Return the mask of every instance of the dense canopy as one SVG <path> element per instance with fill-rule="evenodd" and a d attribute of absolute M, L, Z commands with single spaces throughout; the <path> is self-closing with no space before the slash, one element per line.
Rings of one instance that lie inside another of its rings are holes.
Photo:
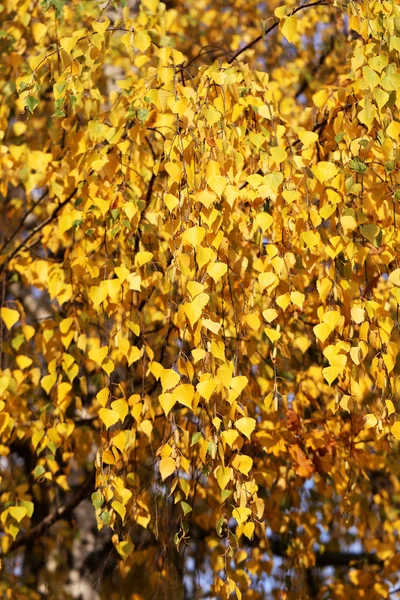
<path fill-rule="evenodd" d="M 205 599 L 393 599 L 400 584 L 399 328 L 400 280 L 400 6 L 396 0 L 286 0 L 140 0 L 0 0 L 0 511 L 1 597 L 33 600 L 44 598 L 96 600 Z"/>

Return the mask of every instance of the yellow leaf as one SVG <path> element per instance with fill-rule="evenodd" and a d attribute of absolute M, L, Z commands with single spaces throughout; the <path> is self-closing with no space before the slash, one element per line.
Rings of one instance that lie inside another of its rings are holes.
<path fill-rule="evenodd" d="M 178 182 L 181 176 L 182 172 L 182 163 L 180 162 L 170 162 L 166 163 L 165 168 L 172 182 L 174 183 Z"/>
<path fill-rule="evenodd" d="M 301 238 L 310 250 L 313 250 L 316 246 L 320 244 L 320 236 L 318 232 L 310 231 L 306 231 L 301 234 Z"/>
<path fill-rule="evenodd" d="M 216 201 L 217 197 L 215 192 L 207 190 L 201 190 L 196 193 L 195 199 L 202 203 L 207 209 Z"/>
<path fill-rule="evenodd" d="M 359 306 L 356 306 L 351 309 L 351 317 L 353 321 L 357 324 L 361 324 L 365 319 L 365 311 L 363 307 Z"/>
<path fill-rule="evenodd" d="M 32 359 L 24 355 L 18 355 L 16 358 L 16 362 L 19 368 L 22 370 L 31 366 L 33 361 L 32 360 Z"/>
<path fill-rule="evenodd" d="M 161 375 L 161 382 L 163 393 L 173 388 L 178 384 L 180 380 L 180 376 L 175 370 L 171 369 L 164 369 Z"/>
<path fill-rule="evenodd" d="M 120 418 L 119 414 L 115 411 L 107 408 L 101 408 L 99 411 L 99 417 L 106 427 L 106 429 L 108 429 L 112 426 L 116 424 Z"/>
<path fill-rule="evenodd" d="M 265 288 L 271 288 L 271 290 L 278 285 L 279 281 L 278 277 L 272 272 L 265 272 L 258 275 L 258 279 L 260 286 L 262 292 Z"/>
<path fill-rule="evenodd" d="M 106 18 L 106 20 L 102 22 L 98 22 L 94 21 L 91 24 L 92 27 L 94 31 L 102 35 L 106 32 L 107 29 L 110 24 L 110 20 Z"/>
<path fill-rule="evenodd" d="M 184 244 L 188 244 L 194 247 L 198 246 L 202 241 L 205 237 L 206 231 L 203 227 L 199 226 L 195 226 L 186 230 L 182 235 L 182 240 Z"/>
<path fill-rule="evenodd" d="M 89 296 L 93 304 L 93 307 L 97 310 L 102 302 L 106 299 L 107 295 L 107 289 L 104 287 L 96 286 L 92 286 L 89 291 Z"/>
<path fill-rule="evenodd" d="M 152 14 L 155 14 L 160 0 L 142 0 L 142 5 L 146 7 Z"/>
<path fill-rule="evenodd" d="M 122 423 L 124 422 L 125 418 L 128 413 L 129 409 L 127 402 L 123 399 L 119 399 L 114 401 L 111 403 L 112 410 L 117 413 Z"/>
<path fill-rule="evenodd" d="M 209 108 L 204 109 L 204 115 L 206 119 L 209 126 L 211 127 L 217 122 L 221 119 L 222 116 L 220 112 L 214 108 L 213 107 L 209 107 Z"/>
<path fill-rule="evenodd" d="M 318 134 L 314 132 L 308 131 L 300 131 L 298 135 L 301 142 L 305 148 L 317 142 L 318 138 Z"/>
<path fill-rule="evenodd" d="M 399 441 L 400 441 L 400 421 L 396 421 L 392 426 L 391 428 L 391 432 L 394 437 Z"/>
<path fill-rule="evenodd" d="M 96 398 L 96 399 L 100 404 L 103 407 L 105 407 L 108 401 L 109 397 L 110 391 L 108 387 L 105 387 L 97 393 Z"/>
<path fill-rule="evenodd" d="M 124 266 L 119 266 L 114 269 L 114 271 L 120 281 L 122 282 L 126 280 L 130 273 L 129 269 Z"/>
<path fill-rule="evenodd" d="M 232 477 L 232 469 L 220 465 L 215 469 L 214 474 L 221 489 L 222 490 L 224 490 L 229 483 Z"/>
<path fill-rule="evenodd" d="M 341 369 L 335 366 L 330 366 L 325 368 L 321 371 L 325 379 L 328 383 L 328 385 L 331 385 L 334 380 L 341 374 Z"/>
<path fill-rule="evenodd" d="M 168 193 L 164 195 L 164 202 L 171 213 L 179 204 L 179 201 L 177 197 L 172 194 Z"/>
<path fill-rule="evenodd" d="M 321 302 L 325 303 L 326 300 L 333 286 L 333 284 L 331 280 L 327 278 L 324 278 L 317 281 L 317 289 Z"/>
<path fill-rule="evenodd" d="M 239 458 L 239 464 L 237 467 L 234 465 L 240 472 L 247 476 L 251 469 L 253 465 L 253 461 L 252 458 L 246 455 L 237 455 L 237 458 Z"/>
<path fill-rule="evenodd" d="M 280 339 L 281 335 L 281 333 L 275 329 L 267 327 L 264 330 L 264 332 L 268 337 L 272 343 L 274 343 Z"/>
<path fill-rule="evenodd" d="M 204 285 L 196 281 L 189 281 L 187 284 L 187 289 L 192 299 L 194 298 L 201 293 L 204 289 Z"/>
<path fill-rule="evenodd" d="M 214 175 L 216 176 L 209 177 L 207 180 L 207 184 L 211 189 L 211 190 L 215 192 L 219 198 L 221 197 L 226 187 L 227 183 L 226 178 L 218 175 Z"/>
<path fill-rule="evenodd" d="M 267 322 L 270 323 L 275 320 L 278 316 L 278 313 L 276 309 L 271 308 L 263 311 L 262 315 Z"/>
<path fill-rule="evenodd" d="M 57 387 L 57 401 L 60 405 L 67 396 L 71 390 L 72 389 L 72 385 L 70 383 L 66 382 L 61 382 Z"/>
<path fill-rule="evenodd" d="M 40 41 L 45 35 L 47 31 L 47 27 L 45 24 L 37 22 L 32 25 L 32 33 L 35 43 L 39 43 Z"/>
<path fill-rule="evenodd" d="M 297 28 L 297 18 L 293 15 L 294 16 L 285 17 L 280 23 L 280 29 L 283 35 L 288 41 L 290 43 L 294 43 L 298 39 Z"/>
<path fill-rule="evenodd" d="M 1 310 L 1 316 L 8 330 L 10 330 L 18 321 L 20 317 L 18 311 L 13 309 L 10 309 L 6 307 L 2 307 Z"/>
<path fill-rule="evenodd" d="M 364 428 L 367 429 L 374 427 L 377 425 L 378 421 L 375 415 L 373 414 L 366 414 L 364 418 Z M 392 428 L 392 434 L 393 432 L 393 426 Z M 400 422 L 399 425 L 400 427 Z"/>
<path fill-rule="evenodd" d="M 21 522 L 23 518 L 27 515 L 27 508 L 23 506 L 12 506 L 8 508 L 9 513 L 17 522 Z"/>
<path fill-rule="evenodd" d="M 167 457 L 160 460 L 160 464 L 159 467 L 161 476 L 163 480 L 164 480 L 172 474 L 175 470 L 176 464 L 175 466 L 175 461 L 171 457 Z"/>
<path fill-rule="evenodd" d="M 245 507 L 238 507 L 240 508 L 235 508 L 232 513 L 233 518 L 237 521 L 238 525 L 240 525 L 245 522 L 247 521 L 251 514 L 251 510 L 249 508 Z"/>
<path fill-rule="evenodd" d="M 333 178 L 338 172 L 338 169 L 336 165 L 330 162 L 325 161 L 321 161 L 314 166 L 312 169 L 318 180 L 322 183 Z"/>
<path fill-rule="evenodd" d="M 151 43 L 151 39 L 147 32 L 143 31 L 139 31 L 139 32 L 134 34 L 134 46 L 140 50 L 141 52 L 145 52 L 149 47 Z"/>
<path fill-rule="evenodd" d="M 250 440 L 251 435 L 255 428 L 256 424 L 256 420 L 253 418 L 248 417 L 244 417 L 235 421 L 235 427 L 242 433 Z"/>
<path fill-rule="evenodd" d="M 41 380 L 41 385 L 42 387 L 46 392 L 48 395 L 50 391 L 55 384 L 57 380 L 57 375 L 58 374 L 55 373 L 44 376 Z"/>
<path fill-rule="evenodd" d="M 287 293 L 281 295 L 276 298 L 276 303 L 284 312 L 290 303 L 290 295 L 287 291 Z"/>
<path fill-rule="evenodd" d="M 245 319 L 250 328 L 256 331 L 258 330 L 261 324 L 260 318 L 259 317 L 257 313 L 253 313 L 246 315 Z"/>
<path fill-rule="evenodd" d="M 258 213 L 256 216 L 256 221 L 258 225 L 263 233 L 268 229 L 270 228 L 273 223 L 273 219 L 271 215 L 270 214 L 266 212 L 261 212 L 263 213 Z"/>
<path fill-rule="evenodd" d="M 213 321 L 210 319 L 202 319 L 202 325 L 208 329 L 209 330 L 216 334 L 218 334 L 219 331 L 221 327 L 221 324 L 218 322 Z"/>
<path fill-rule="evenodd" d="M 213 341 L 210 345 L 210 351 L 214 357 L 222 361 L 226 360 L 225 359 L 225 346 L 222 340 L 217 342 Z"/>
<path fill-rule="evenodd" d="M 234 391 L 237 396 L 238 397 L 248 384 L 248 378 L 245 376 L 236 376 L 231 379 L 230 384 L 230 388 Z"/>
<path fill-rule="evenodd" d="M 90 360 L 92 360 L 98 364 L 101 365 L 105 359 L 109 351 L 109 350 L 108 346 L 103 346 L 103 347 L 96 349 L 98 348 L 93 348 L 89 351 L 88 355 Z"/>
<path fill-rule="evenodd" d="M 390 400 L 386 400 L 385 402 L 387 410 L 388 410 L 388 416 L 389 416 L 395 413 L 395 408 L 393 402 Z"/>
<path fill-rule="evenodd" d="M 102 369 L 106 372 L 109 377 L 114 370 L 114 366 L 115 368 L 114 362 L 110 360 L 107 360 L 101 364 Z"/>
<path fill-rule="evenodd" d="M 247 522 L 243 529 L 243 533 L 248 539 L 252 539 L 254 533 L 255 527 L 255 526 L 254 522 Z"/>
<path fill-rule="evenodd" d="M 124 521 L 126 513 L 126 510 L 123 504 L 120 502 L 116 500 L 114 500 L 111 505 L 114 510 L 118 513 L 121 518 L 122 521 Z"/>
<path fill-rule="evenodd" d="M 187 317 L 192 328 L 193 328 L 196 323 L 200 318 L 202 314 L 202 310 L 199 306 L 195 305 L 192 301 L 192 303 L 186 303 L 184 306 L 184 311 Z"/>
<path fill-rule="evenodd" d="M 175 400 L 181 404 L 190 408 L 192 407 L 193 398 L 195 393 L 194 386 L 191 384 L 185 383 L 177 386 L 173 392 L 173 396 Z"/>
<path fill-rule="evenodd" d="M 211 379 L 197 383 L 196 389 L 201 396 L 208 402 L 211 396 L 215 390 L 217 383 L 215 380 Z"/>
<path fill-rule="evenodd" d="M 313 327 L 313 329 L 314 333 L 318 340 L 319 340 L 323 343 L 329 336 L 332 332 L 333 330 L 331 326 L 326 323 L 321 323 Z"/>
<path fill-rule="evenodd" d="M 195 363 L 203 359 L 206 355 L 207 354 L 205 350 L 203 349 L 193 349 L 191 352 L 192 355 L 194 359 L 194 363 Z"/>
<path fill-rule="evenodd" d="M 400 287 L 400 268 L 398 268 L 391 272 L 388 279 L 393 285 L 398 286 Z"/>
<path fill-rule="evenodd" d="M 141 291 L 141 276 L 135 273 L 129 273 L 131 274 L 127 277 L 127 281 L 129 282 L 129 289 L 137 291 Z"/>
<path fill-rule="evenodd" d="M 152 252 L 144 251 L 140 251 L 142 252 L 138 252 L 135 256 L 135 265 L 140 267 L 150 261 L 153 257 L 153 253 Z"/>
<path fill-rule="evenodd" d="M 122 541 L 117 544 L 116 547 L 117 552 L 119 553 L 123 560 L 127 560 L 126 559 L 132 552 L 134 548 L 134 547 L 133 543 L 129 540 L 125 541 Z"/>
<path fill-rule="evenodd" d="M 169 413 L 173 407 L 176 403 L 176 399 L 172 393 L 164 393 L 159 395 L 159 401 L 162 408 L 167 417 Z"/>
<path fill-rule="evenodd" d="M 71 54 L 71 52 L 75 46 L 78 40 L 78 37 L 64 37 L 59 40 L 59 43 L 61 47 L 67 54 Z"/>
<path fill-rule="evenodd" d="M 229 446 L 231 448 L 238 437 L 239 435 L 237 431 L 233 429 L 229 429 L 222 432 L 221 436 L 222 438 Z"/>
<path fill-rule="evenodd" d="M 227 270 L 227 264 L 222 262 L 216 262 L 210 265 L 209 265 L 207 269 L 207 273 L 211 276 L 215 283 L 217 283 L 221 277 L 226 274 Z"/>
<path fill-rule="evenodd" d="M 292 303 L 297 306 L 302 310 L 305 299 L 305 295 L 300 292 L 296 291 L 290 293 L 290 298 Z"/>
<path fill-rule="evenodd" d="M 281 7 L 277 7 L 274 11 L 274 15 L 279 19 L 282 19 L 287 16 L 288 8 L 287 6 L 279 6 Z"/>

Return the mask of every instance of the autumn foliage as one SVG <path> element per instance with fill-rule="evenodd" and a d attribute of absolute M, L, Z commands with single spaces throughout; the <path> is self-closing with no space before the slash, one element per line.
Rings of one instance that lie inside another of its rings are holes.
<path fill-rule="evenodd" d="M 400 273 L 400 6 L 396 0 L 321 0 L 307 3 L 291 0 L 172 1 L 2 0 L 0 7 L 0 452 L 1 598 L 104 598 L 135 600 L 195 598 L 366 599 L 391 598 L 399 583 L 400 470 L 399 337 Z M 90 532 L 76 512 L 84 505 Z M 93 546 L 81 550 L 88 534 Z"/>

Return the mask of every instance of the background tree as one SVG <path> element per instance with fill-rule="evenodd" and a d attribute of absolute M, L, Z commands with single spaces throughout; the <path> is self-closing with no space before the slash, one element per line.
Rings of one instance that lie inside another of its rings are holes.
<path fill-rule="evenodd" d="M 76 0 L 3 0 L 0 6 L 0 196 L 2 224 L 0 234 L 0 430 L 2 595 L 6 598 L 108 598 L 136 600 L 162 598 L 394 598 L 398 584 L 400 503 L 398 380 L 400 277 L 399 252 L 400 8 L 394 0 L 288 2 L 243 0 L 107 2 Z"/>

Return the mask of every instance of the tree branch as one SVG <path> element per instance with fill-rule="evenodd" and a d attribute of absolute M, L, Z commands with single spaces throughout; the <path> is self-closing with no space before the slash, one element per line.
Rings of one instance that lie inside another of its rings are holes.
<path fill-rule="evenodd" d="M 35 539 L 39 538 L 44 532 L 49 527 L 59 520 L 66 518 L 71 511 L 85 498 L 86 498 L 94 486 L 95 480 L 95 473 L 94 471 L 88 475 L 83 484 L 78 487 L 65 504 L 53 510 L 41 521 L 36 525 L 30 529 L 21 537 L 16 539 L 11 545 L 6 554 L 6 555 L 13 552 L 18 549 L 27 545 Z"/>
<path fill-rule="evenodd" d="M 45 226 L 52 222 L 57 215 L 63 207 L 69 203 L 77 191 L 78 187 L 75 187 L 68 197 L 56 207 L 51 216 L 36 227 L 30 232 L 26 239 L 17 246 L 0 266 L 0 274 L 4 272 L 9 262 L 16 256 L 17 256 L 22 249 L 27 246 L 28 242 L 33 238 L 35 234 L 42 230 Z"/>
<path fill-rule="evenodd" d="M 238 50 L 229 58 L 228 63 L 231 64 L 244 52 L 251 48 L 260 41 L 268 34 L 276 28 L 279 24 L 280 20 L 276 18 L 273 24 L 261 34 L 256 38 Z M 312 3 L 304 4 L 292 10 L 288 17 L 292 16 L 303 9 L 315 6 L 323 5 L 327 5 L 327 2 L 324 0 L 318 0 Z"/>

